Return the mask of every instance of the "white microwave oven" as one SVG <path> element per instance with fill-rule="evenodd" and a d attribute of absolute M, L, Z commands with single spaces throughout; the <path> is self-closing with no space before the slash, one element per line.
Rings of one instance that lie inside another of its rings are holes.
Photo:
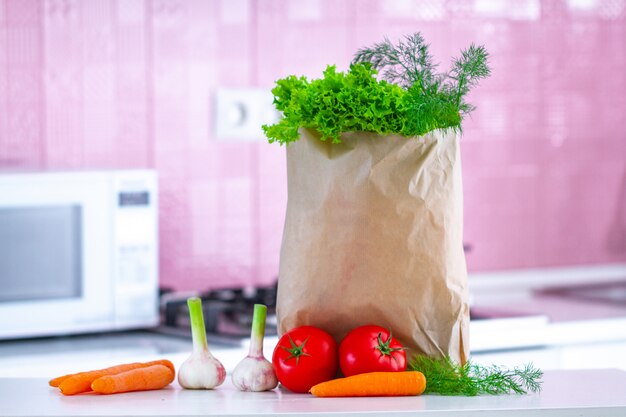
<path fill-rule="evenodd" d="M 157 174 L 149 170 L 130 170 L 126 171 L 17 173 L 0 175 L 0 339 L 92 332 L 155 326 L 158 322 L 158 225 Z"/>

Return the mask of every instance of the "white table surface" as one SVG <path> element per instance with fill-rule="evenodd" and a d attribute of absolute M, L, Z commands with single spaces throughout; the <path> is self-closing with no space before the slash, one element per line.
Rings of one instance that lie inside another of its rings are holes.
<path fill-rule="evenodd" d="M 67 397 L 62 396 L 56 388 L 49 387 L 45 378 L 0 378 L 0 416 L 185 416 L 216 415 L 239 416 L 274 415 L 288 416 L 301 414 L 330 416 L 339 415 L 356 415 L 379 416 L 410 415 L 446 417 L 451 416 L 475 417 L 480 416 L 568 416 L 626 416 L 626 372 L 617 370 L 582 370 L 577 371 L 549 371 L 545 374 L 543 391 L 539 394 L 468 397 L 446 397 L 431 395 L 415 397 L 371 398 L 316 398 L 307 394 L 294 394 L 282 389 L 259 393 L 247 393 L 236 391 L 228 378 L 224 385 L 212 391 L 197 391 L 183 390 L 176 384 L 159 391 L 129 393 L 104 396 L 89 394 Z"/>

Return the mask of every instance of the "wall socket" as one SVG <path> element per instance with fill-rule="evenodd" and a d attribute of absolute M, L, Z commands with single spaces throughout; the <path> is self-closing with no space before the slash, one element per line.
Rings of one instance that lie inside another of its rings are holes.
<path fill-rule="evenodd" d="M 215 110 L 214 117 L 215 135 L 218 140 L 257 140 L 265 136 L 261 127 L 264 124 L 273 124 L 279 120 L 280 114 L 273 105 L 273 94 L 267 89 L 237 88 L 229 89 L 222 88 L 217 90 L 215 94 Z"/>

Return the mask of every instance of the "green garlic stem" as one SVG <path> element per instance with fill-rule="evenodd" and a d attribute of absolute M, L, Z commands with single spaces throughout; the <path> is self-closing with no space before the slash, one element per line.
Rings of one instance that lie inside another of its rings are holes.
<path fill-rule="evenodd" d="M 249 352 L 249 356 L 258 358 L 263 356 L 263 342 L 265 330 L 267 310 L 267 306 L 260 304 L 255 304 L 254 307 L 253 318 L 251 332 L 251 339 Z"/>
<path fill-rule="evenodd" d="M 190 297 L 187 301 L 190 317 L 192 333 L 193 347 L 194 352 L 200 352 L 208 350 L 208 346 L 207 341 L 201 299 L 197 297 Z"/>

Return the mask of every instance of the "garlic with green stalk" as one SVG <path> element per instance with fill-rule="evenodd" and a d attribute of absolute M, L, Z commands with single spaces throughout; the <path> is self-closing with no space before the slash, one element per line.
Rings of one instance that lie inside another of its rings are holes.
<path fill-rule="evenodd" d="M 185 360 L 181 366 L 178 373 L 178 382 L 183 388 L 192 389 L 212 389 L 220 385 L 224 382 L 226 375 L 225 369 L 221 362 L 212 355 L 208 348 L 201 300 L 197 297 L 192 297 L 187 300 L 190 315 L 193 344 L 193 351 L 187 360 Z"/>
<path fill-rule="evenodd" d="M 264 337 L 267 307 L 265 305 L 255 304 L 254 309 L 249 352 L 248 356 L 239 363 L 234 370 L 232 376 L 232 382 L 240 391 L 253 391 L 257 392 L 271 390 L 277 386 L 278 381 L 272 365 L 263 355 L 263 341 Z"/>

